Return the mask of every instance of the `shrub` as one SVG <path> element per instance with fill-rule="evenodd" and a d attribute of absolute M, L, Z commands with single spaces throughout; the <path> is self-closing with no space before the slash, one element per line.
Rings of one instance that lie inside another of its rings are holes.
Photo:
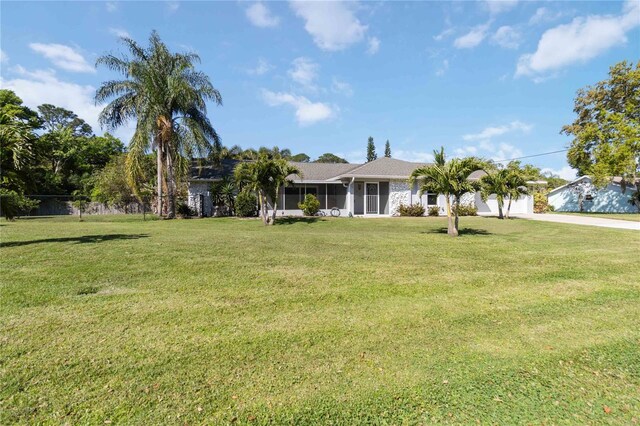
<path fill-rule="evenodd" d="M 420 204 L 415 204 L 407 205 L 401 204 L 398 209 L 399 216 L 409 216 L 416 217 L 423 216 L 425 212 L 425 207 Z"/>
<path fill-rule="evenodd" d="M 257 216 L 257 199 L 255 195 L 250 192 L 246 191 L 242 191 L 236 196 L 235 205 L 235 212 L 238 217 L 253 217 Z"/>
<path fill-rule="evenodd" d="M 548 203 L 548 198 L 546 193 L 542 192 L 534 192 L 534 213 L 544 213 L 552 211 L 552 207 Z"/>
<path fill-rule="evenodd" d="M 12 220 L 21 214 L 27 213 L 38 206 L 39 202 L 38 200 L 33 200 L 25 197 L 16 191 L 0 188 L 0 211 L 2 215 L 4 215 L 7 220 Z"/>
<path fill-rule="evenodd" d="M 478 210 L 476 206 L 472 204 L 462 204 L 457 207 L 457 210 L 458 216 L 477 216 L 477 212 Z M 456 209 L 454 206 L 453 208 L 454 214 Z"/>
<path fill-rule="evenodd" d="M 438 206 L 432 206 L 428 208 L 428 215 L 431 216 L 439 216 L 440 210 Z"/>
<path fill-rule="evenodd" d="M 177 215 L 184 218 L 195 215 L 195 211 L 186 203 L 184 202 L 180 202 L 177 204 L 176 211 Z"/>
<path fill-rule="evenodd" d="M 320 203 L 316 197 L 312 194 L 306 194 L 303 202 L 298 203 L 298 207 L 302 210 L 305 216 L 315 216 L 318 212 L 320 208 Z"/>

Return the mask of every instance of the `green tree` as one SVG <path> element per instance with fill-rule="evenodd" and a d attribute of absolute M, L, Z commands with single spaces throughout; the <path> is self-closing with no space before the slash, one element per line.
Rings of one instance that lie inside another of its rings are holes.
<path fill-rule="evenodd" d="M 591 175 L 594 184 L 598 187 L 605 186 L 615 175 L 623 178 L 622 186 L 623 192 L 628 185 L 635 185 L 640 171 L 640 62 L 634 67 L 632 63 L 624 61 L 610 67 L 609 78 L 586 88 L 578 90 L 574 104 L 575 119 L 573 123 L 563 127 L 561 133 L 574 137 L 567 155 L 569 164 L 578 170 L 579 175 Z"/>
<path fill-rule="evenodd" d="M 137 120 L 135 133 L 129 145 L 127 168 L 129 179 L 133 182 L 141 171 L 141 163 L 146 152 L 151 149 L 156 150 L 157 178 L 156 182 L 158 214 L 163 213 L 163 183 L 167 189 L 167 217 L 174 218 L 176 211 L 175 198 L 179 171 L 186 172 L 189 164 L 185 159 L 195 156 L 204 157 L 212 150 L 219 151 L 222 147 L 220 139 L 207 116 L 206 101 L 212 100 L 219 105 L 223 103 L 219 91 L 213 87 L 208 76 L 196 70 L 195 65 L 200 59 L 195 53 L 179 54 L 170 52 L 154 30 L 149 39 L 149 47 L 145 48 L 130 38 L 121 38 L 131 57 L 108 54 L 98 58 L 97 63 L 123 75 L 125 79 L 104 82 L 95 95 L 97 104 L 111 100 L 104 108 L 99 117 L 101 124 L 113 129 L 121 126 L 133 118 Z"/>
<path fill-rule="evenodd" d="M 523 176 L 519 171 L 515 170 L 509 170 L 506 183 L 507 187 L 508 202 L 506 212 L 506 218 L 509 219 L 510 217 L 510 212 L 512 201 L 517 201 L 523 196 L 527 195 L 529 192 L 526 181 Z"/>
<path fill-rule="evenodd" d="M 384 156 L 388 158 L 392 157 L 391 156 L 391 152 L 390 143 L 388 139 L 385 144 L 385 151 Z"/>
<path fill-rule="evenodd" d="M 257 194 L 258 202 L 260 211 L 260 215 L 265 225 L 273 225 L 275 221 L 280 188 L 286 186 L 291 183 L 289 176 L 294 175 L 302 176 L 298 168 L 293 166 L 287 161 L 283 159 L 273 159 L 263 155 L 258 158 L 258 160 L 251 162 L 241 163 L 236 166 L 234 173 L 236 180 L 242 189 L 249 189 Z M 269 204 L 272 208 L 272 215 L 270 218 L 268 211 Z"/>
<path fill-rule="evenodd" d="M 131 186 L 126 172 L 126 154 L 120 154 L 112 159 L 105 167 L 94 174 L 91 194 L 91 198 L 106 205 L 126 210 L 130 204 L 139 201 L 145 205 L 147 201 L 143 195 L 144 189 L 149 188 L 153 186 L 153 178 L 155 171 L 155 165 L 153 159 L 150 155 L 146 156 L 144 162 L 144 173 L 137 176 L 138 180 L 135 184 L 135 188 Z"/>
<path fill-rule="evenodd" d="M 480 179 L 481 187 L 480 193 L 483 201 L 487 201 L 490 195 L 495 195 L 498 207 L 499 219 L 504 219 L 503 209 L 505 197 L 509 196 L 509 191 L 507 183 L 510 173 L 508 169 L 500 169 L 498 170 L 490 170 Z"/>
<path fill-rule="evenodd" d="M 373 137 L 370 136 L 368 139 L 367 148 L 367 162 L 370 162 L 376 160 L 377 158 L 374 141 Z"/>
<path fill-rule="evenodd" d="M 458 210 L 461 198 L 465 193 L 477 191 L 480 187 L 480 183 L 468 179 L 471 173 L 477 170 L 485 168 L 485 163 L 474 157 L 462 158 L 456 158 L 446 161 L 443 147 L 440 151 L 434 150 L 434 161 L 432 165 L 418 168 L 412 172 L 409 183 L 420 182 L 420 194 L 425 192 L 443 194 L 445 198 L 448 221 L 448 235 L 453 236 L 459 236 L 459 225 Z"/>
<path fill-rule="evenodd" d="M 35 159 L 35 147 L 37 140 L 35 132 L 40 126 L 41 122 L 36 113 L 22 104 L 22 100 L 11 91 L 7 90 L 0 90 L 0 213 L 8 219 L 12 219 L 23 211 L 27 211 L 37 206 L 37 202 L 26 198 L 24 193 L 33 189 L 34 185 L 31 170 L 31 165 Z"/>
<path fill-rule="evenodd" d="M 316 163 L 348 163 L 348 161 L 331 153 L 325 153 L 321 155 L 313 162 Z"/>
<path fill-rule="evenodd" d="M 291 161 L 298 162 L 302 162 L 306 163 L 310 162 L 311 158 L 306 154 L 304 153 L 300 153 L 298 154 L 293 155 L 288 159 Z"/>

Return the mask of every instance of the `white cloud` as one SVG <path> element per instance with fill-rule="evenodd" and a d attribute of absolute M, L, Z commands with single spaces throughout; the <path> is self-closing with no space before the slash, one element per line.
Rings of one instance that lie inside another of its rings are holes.
<path fill-rule="evenodd" d="M 295 14 L 305 20 L 305 29 L 313 38 L 315 44 L 323 50 L 332 51 L 342 50 L 363 40 L 368 27 L 362 24 L 354 14 L 355 4 L 339 1 L 329 1 L 325 2 L 315 1 L 291 1 L 290 5 Z"/>
<path fill-rule="evenodd" d="M 553 12 L 545 7 L 539 7 L 529 20 L 529 25 L 534 25 L 546 22 L 550 22 L 558 19 L 565 15 L 564 13 L 559 11 L 557 12 Z"/>
<path fill-rule="evenodd" d="M 259 57 L 257 66 L 254 68 L 246 70 L 249 75 L 256 75 L 260 76 L 265 74 L 274 68 L 269 62 L 262 58 L 260 58 Z"/>
<path fill-rule="evenodd" d="M 448 27 L 450 28 L 445 29 L 440 33 L 433 37 L 434 40 L 436 41 L 440 41 L 452 35 L 455 31 L 456 30 L 452 27 Z"/>
<path fill-rule="evenodd" d="M 485 4 L 491 14 L 497 14 L 505 12 L 510 10 L 516 6 L 519 0 L 485 0 Z"/>
<path fill-rule="evenodd" d="M 91 125 L 95 133 L 100 133 L 98 117 L 102 107 L 94 105 L 94 97 L 96 88 L 90 85 L 82 85 L 60 80 L 53 70 L 43 70 L 29 71 L 18 65 L 11 70 L 19 75 L 18 79 L 0 80 L 0 86 L 5 89 L 13 90 L 24 102 L 29 108 L 36 109 L 40 104 L 49 103 L 72 111 Z M 135 129 L 135 123 L 129 123 L 129 125 L 121 128 L 113 133 L 118 137 L 126 144 L 129 142 Z"/>
<path fill-rule="evenodd" d="M 380 45 L 380 40 L 376 37 L 370 37 L 368 40 L 368 45 L 367 52 L 370 56 L 375 54 L 379 51 Z"/>
<path fill-rule="evenodd" d="M 335 93 L 337 93 L 350 97 L 353 95 L 353 90 L 350 84 L 346 82 L 342 81 L 333 76 L 331 90 Z"/>
<path fill-rule="evenodd" d="M 511 49 L 516 49 L 519 47 L 521 40 L 521 34 L 511 26 L 501 26 L 495 33 L 492 37 L 492 41 L 500 46 L 504 48 Z"/>
<path fill-rule="evenodd" d="M 489 24 L 484 24 L 475 27 L 465 34 L 455 39 L 454 46 L 459 49 L 468 48 L 473 48 L 477 46 L 486 38 L 487 32 L 489 28 Z"/>
<path fill-rule="evenodd" d="M 261 28 L 272 28 L 278 26 L 280 22 L 280 18 L 271 14 L 270 10 L 261 2 L 257 2 L 245 9 L 245 13 L 250 22 L 254 25 Z"/>
<path fill-rule="evenodd" d="M 629 0 L 624 4 L 623 13 L 617 16 L 607 15 L 593 15 L 586 17 L 576 17 L 571 23 L 558 26 L 548 30 L 543 34 L 534 53 L 522 55 L 517 62 L 516 76 L 530 76 L 535 78 L 550 73 L 556 72 L 562 68 L 577 63 L 584 63 L 613 47 L 621 45 L 627 42 L 626 32 L 640 25 L 640 2 L 633 0 Z"/>
<path fill-rule="evenodd" d="M 167 12 L 171 14 L 175 12 L 179 9 L 180 5 L 179 1 L 166 1 L 165 3 Z"/>
<path fill-rule="evenodd" d="M 318 76 L 318 65 L 306 57 L 300 57 L 292 61 L 292 68 L 288 70 L 288 74 L 292 79 L 293 81 L 310 90 L 318 90 L 314 83 Z"/>
<path fill-rule="evenodd" d="M 569 166 L 565 166 L 559 169 L 545 168 L 541 169 L 541 172 L 545 174 L 549 173 L 558 176 L 563 179 L 570 181 L 575 180 L 577 176 L 577 170 L 572 168 Z"/>
<path fill-rule="evenodd" d="M 114 12 L 118 9 L 118 5 L 117 2 L 109 1 L 107 2 L 106 2 L 105 6 L 108 12 Z"/>
<path fill-rule="evenodd" d="M 8 56 L 4 51 L 0 49 L 0 63 L 6 63 L 9 61 L 9 57 Z"/>
<path fill-rule="evenodd" d="M 492 138 L 503 135 L 508 133 L 517 131 L 523 133 L 527 133 L 531 130 L 533 126 L 529 124 L 524 123 L 520 121 L 513 121 L 506 125 L 490 127 L 487 127 L 480 132 L 475 134 L 469 134 L 463 135 L 463 140 L 468 141 L 486 141 Z"/>
<path fill-rule="evenodd" d="M 442 62 L 442 63 L 441 67 L 436 70 L 435 75 L 439 77 L 444 75 L 449 68 L 449 63 L 448 59 L 444 59 Z"/>
<path fill-rule="evenodd" d="M 110 27 L 108 30 L 110 34 L 120 38 L 130 38 L 130 34 L 125 30 L 120 28 L 116 28 Z"/>
<path fill-rule="evenodd" d="M 88 64 L 84 57 L 74 49 L 68 46 L 59 44 L 30 43 L 29 47 L 34 51 L 41 54 L 51 61 L 55 65 L 60 68 L 68 71 L 79 72 L 89 72 L 94 73 L 96 72 L 95 68 Z"/>
<path fill-rule="evenodd" d="M 334 108 L 324 103 L 318 102 L 312 102 L 304 96 L 299 96 L 289 93 L 278 93 L 263 89 L 262 96 L 267 105 L 272 106 L 289 105 L 294 107 L 297 122 L 301 125 L 308 125 L 329 119 L 335 116 L 336 112 Z"/>

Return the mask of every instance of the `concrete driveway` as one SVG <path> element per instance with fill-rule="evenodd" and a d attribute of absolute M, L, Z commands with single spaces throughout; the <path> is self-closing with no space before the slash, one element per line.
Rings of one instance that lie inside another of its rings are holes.
<path fill-rule="evenodd" d="M 530 220 L 582 225 L 633 230 L 640 231 L 640 223 L 631 221 L 620 220 L 604 218 L 597 218 L 584 216 L 570 215 L 538 214 L 520 214 L 518 215 L 512 215 L 512 216 Z"/>

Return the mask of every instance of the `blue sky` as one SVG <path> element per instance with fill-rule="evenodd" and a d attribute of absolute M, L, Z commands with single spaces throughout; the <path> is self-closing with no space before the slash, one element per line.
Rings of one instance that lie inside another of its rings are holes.
<path fill-rule="evenodd" d="M 106 70 L 93 67 L 97 56 L 123 49 L 117 37 L 124 34 L 144 43 L 154 28 L 174 51 L 195 51 L 202 57 L 201 67 L 223 95 L 224 107 L 209 106 L 209 115 L 226 145 L 287 147 L 314 157 L 332 151 L 352 161 L 363 161 L 368 136 L 374 136 L 379 154 L 389 138 L 394 157 L 417 161 L 429 160 L 432 150 L 442 145 L 450 155 L 478 155 L 499 160 L 565 149 L 570 139 L 559 134 L 561 127 L 573 120 L 573 99 L 577 89 L 605 78 L 610 65 L 622 60 L 637 61 L 640 56 L 640 2 L 543 2 L 510 0 L 497 2 L 114 2 L 1 2 L 1 85 L 14 90 L 31 107 L 47 102 L 71 109 L 99 130 L 96 118 L 101 107 L 93 105 L 92 96 L 102 81 L 117 77 Z M 525 160 L 570 178 L 564 153 Z M 127 142 L 132 132 L 130 126 L 115 133 Z"/>

